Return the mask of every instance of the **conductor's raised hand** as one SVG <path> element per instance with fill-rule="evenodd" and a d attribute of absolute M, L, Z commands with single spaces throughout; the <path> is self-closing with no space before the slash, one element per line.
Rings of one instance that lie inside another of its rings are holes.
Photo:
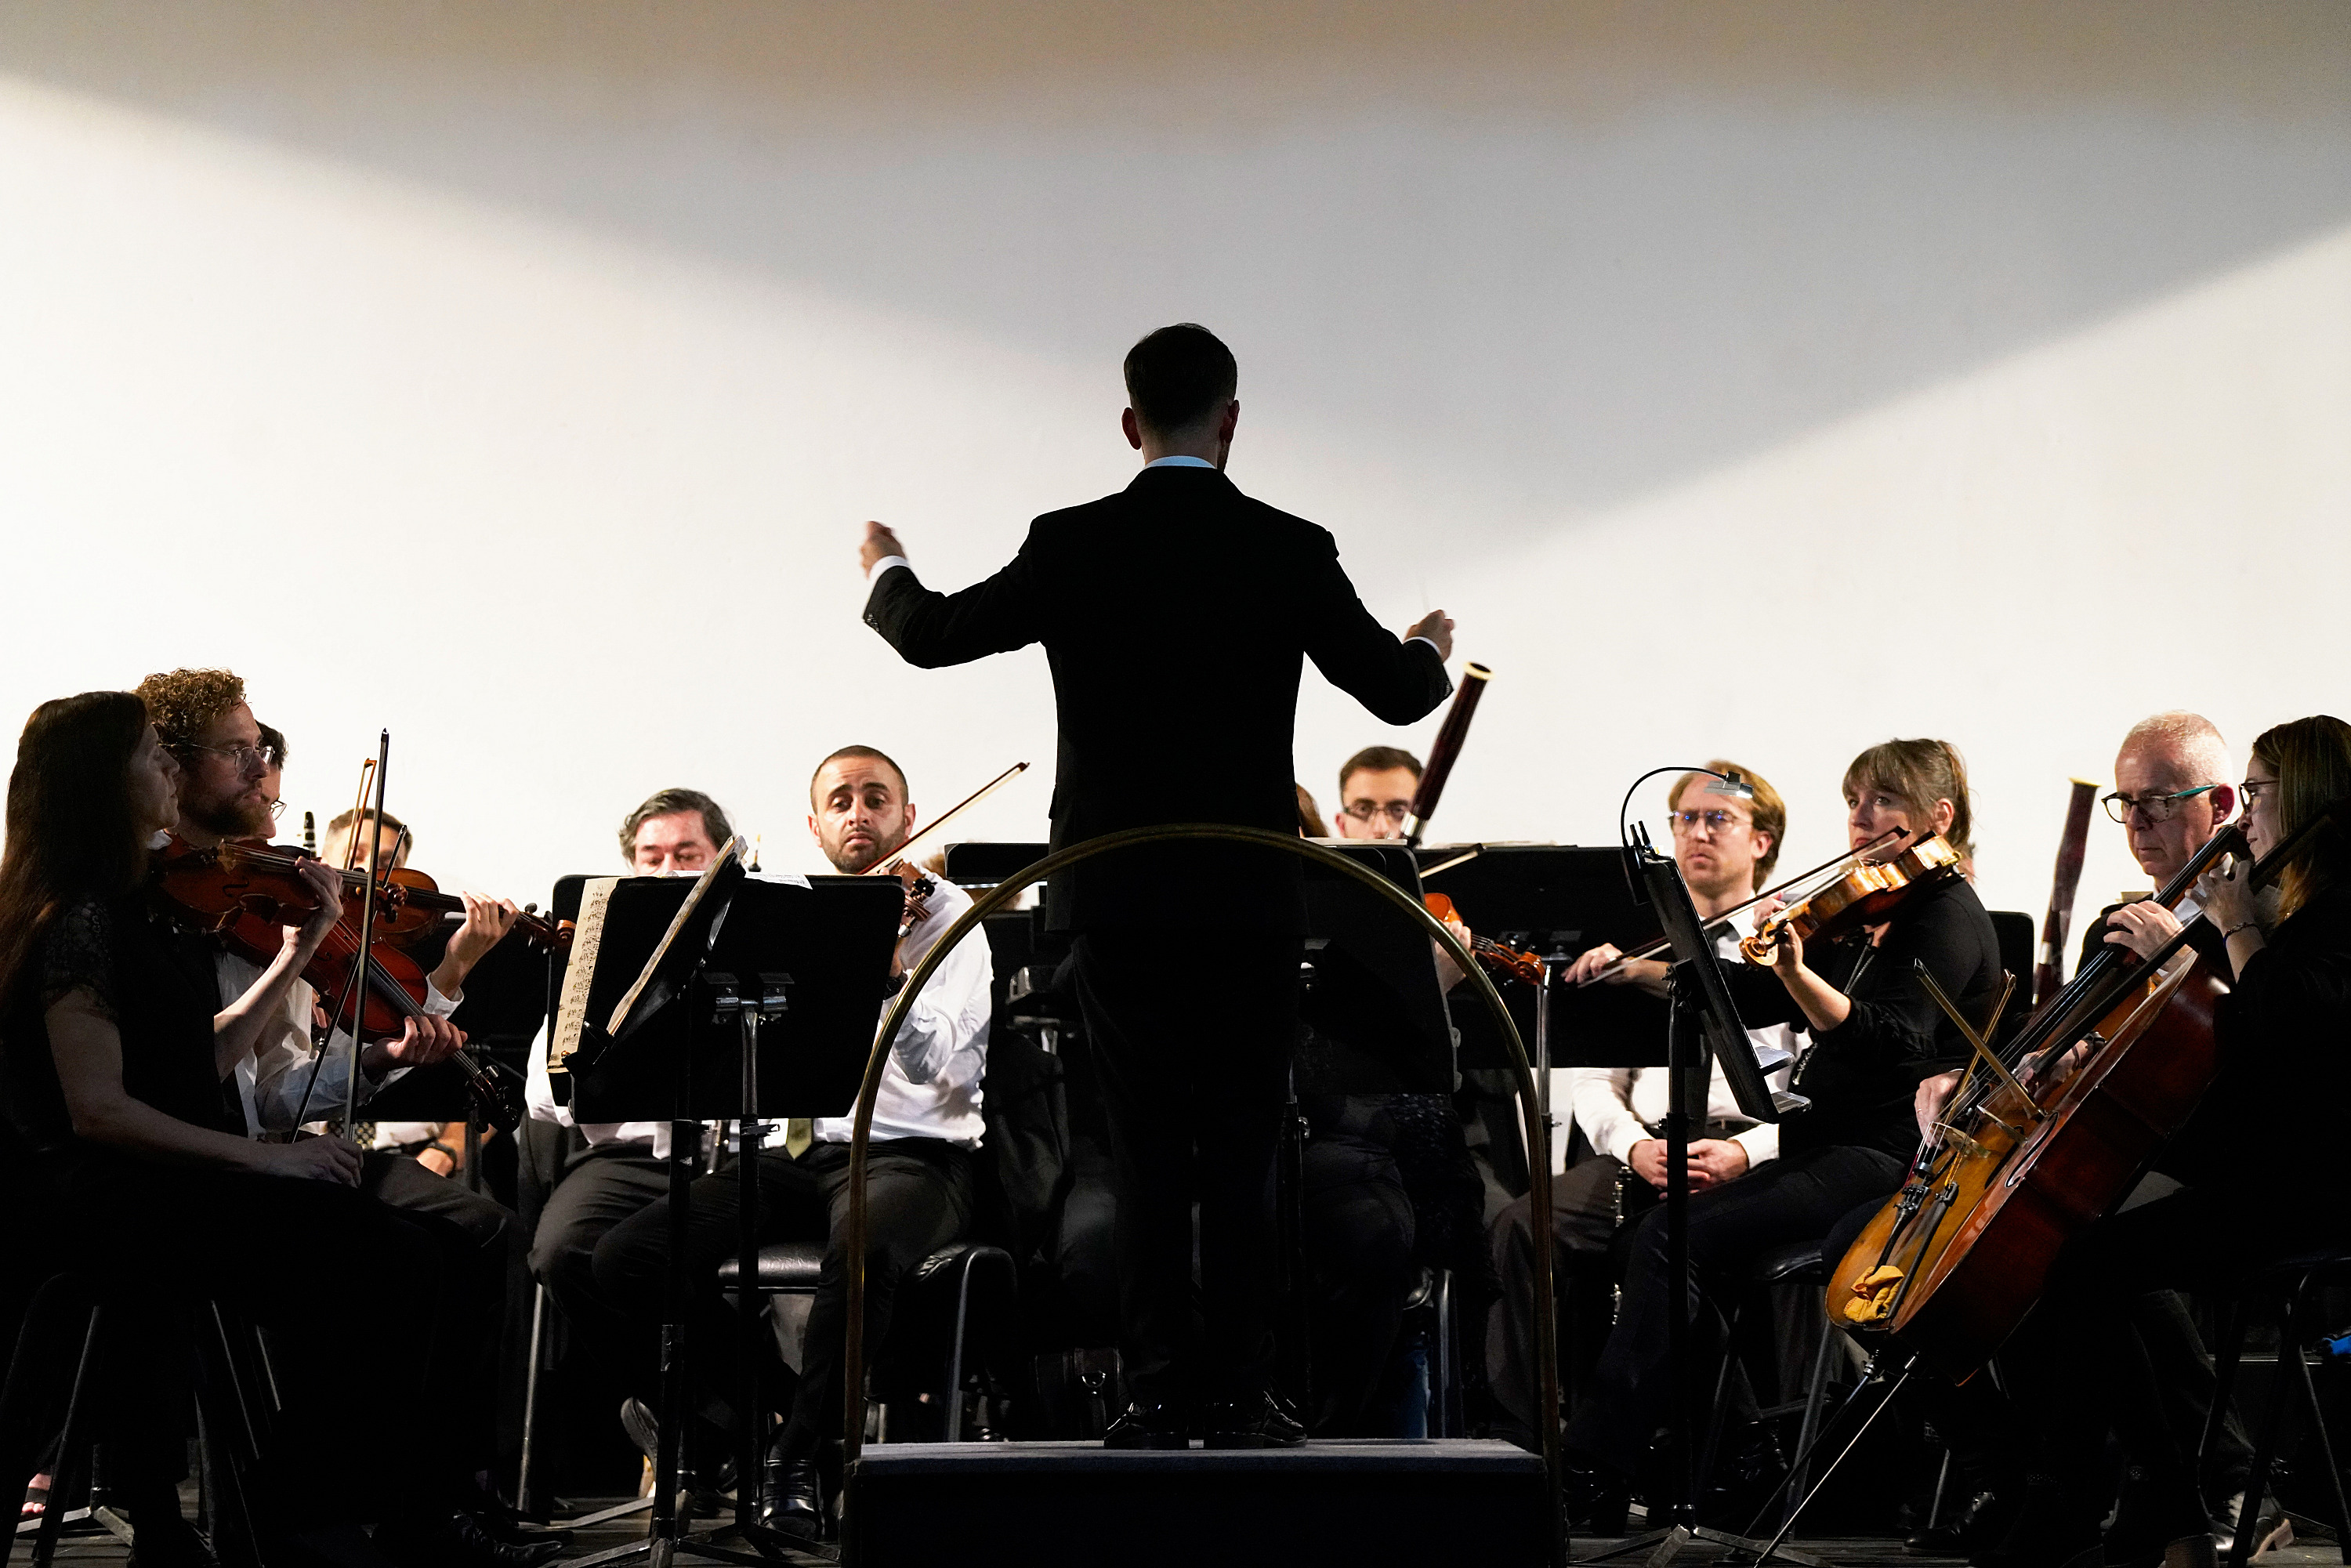
<path fill-rule="evenodd" d="M 1408 641 L 1416 637 L 1426 638 L 1435 645 L 1442 660 L 1449 662 L 1453 648 L 1452 632 L 1456 622 L 1438 609 L 1429 612 L 1405 632 L 1404 640 Z"/>
<path fill-rule="evenodd" d="M 885 525 L 869 520 L 865 526 L 865 534 L 859 551 L 861 570 L 869 573 L 879 561 L 893 556 L 904 558 L 906 552 L 893 532 Z"/>

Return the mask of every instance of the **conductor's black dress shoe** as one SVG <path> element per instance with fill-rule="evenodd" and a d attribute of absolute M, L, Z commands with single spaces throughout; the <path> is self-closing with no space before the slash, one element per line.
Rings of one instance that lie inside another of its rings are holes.
<path fill-rule="evenodd" d="M 823 1493 L 819 1468 L 813 1455 L 789 1459 L 772 1455 L 762 1464 L 756 1519 L 761 1528 L 805 1539 L 818 1539 L 824 1531 Z"/>
<path fill-rule="evenodd" d="M 1107 1449 L 1187 1449 L 1190 1442 L 1190 1423 L 1187 1411 L 1169 1403 L 1138 1401 L 1132 1403 L 1108 1427 L 1102 1441 Z"/>
<path fill-rule="evenodd" d="M 1306 1431 L 1282 1401 L 1268 1391 L 1240 1400 L 1213 1402 L 1203 1411 L 1204 1448 L 1235 1449 L 1300 1446 L 1306 1440 Z"/>

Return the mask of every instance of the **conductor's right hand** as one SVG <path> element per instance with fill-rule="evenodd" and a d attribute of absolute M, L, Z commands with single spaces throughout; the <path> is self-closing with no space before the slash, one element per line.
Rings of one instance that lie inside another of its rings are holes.
<path fill-rule="evenodd" d="M 1405 631 L 1403 639 L 1408 641 L 1416 637 L 1426 638 L 1437 647 L 1442 660 L 1449 662 L 1453 647 L 1452 633 L 1455 622 L 1440 610 L 1431 612 Z"/>
<path fill-rule="evenodd" d="M 893 557 L 904 557 L 904 549 L 892 530 L 881 523 L 869 520 L 865 526 L 865 534 L 860 547 L 860 569 L 868 573 L 881 560 Z"/>
<path fill-rule="evenodd" d="M 256 1144 L 252 1146 L 258 1158 L 256 1167 L 260 1174 L 333 1182 L 349 1187 L 359 1185 L 363 1156 L 355 1145 L 339 1136 L 305 1137 L 289 1144 Z"/>

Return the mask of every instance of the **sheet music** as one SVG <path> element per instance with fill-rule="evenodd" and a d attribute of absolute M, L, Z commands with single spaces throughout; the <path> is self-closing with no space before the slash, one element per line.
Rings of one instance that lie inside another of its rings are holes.
<path fill-rule="evenodd" d="M 557 1019 L 546 1064 L 550 1074 L 568 1071 L 568 1057 L 579 1048 L 590 987 L 593 979 L 605 916 L 611 892 L 622 879 L 609 877 L 588 880 L 583 885 L 581 904 L 576 918 L 567 969 L 559 998 Z"/>

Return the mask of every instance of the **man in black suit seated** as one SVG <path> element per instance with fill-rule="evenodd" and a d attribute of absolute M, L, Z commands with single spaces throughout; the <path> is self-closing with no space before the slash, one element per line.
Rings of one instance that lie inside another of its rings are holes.
<path fill-rule="evenodd" d="M 1185 323 L 1148 334 L 1126 356 L 1123 432 L 1145 466 L 1123 492 L 1035 519 L 1017 558 L 987 580 L 950 596 L 923 587 L 890 529 L 870 522 L 860 557 L 872 584 L 864 618 L 913 664 L 935 668 L 1043 643 L 1054 677 L 1060 735 L 1050 828 L 1056 851 L 1119 831 L 1179 822 L 1233 823 L 1290 837 L 1297 827 L 1292 742 L 1298 686 L 1305 659 L 1384 723 L 1416 721 L 1447 697 L 1452 622 L 1434 611 L 1400 637 L 1381 628 L 1359 601 L 1326 530 L 1244 496 L 1223 473 L 1238 419 L 1231 352 L 1205 328 Z M 1285 853 L 1244 845 L 1186 842 L 1124 850 L 1085 861 L 1052 879 L 1048 925 L 1071 933 L 1077 983 L 1111 1126 L 1122 1291 L 1122 1350 L 1132 1402 L 1104 1439 L 1113 1448 L 1182 1448 L 1196 1426 L 1212 1447 L 1298 1443 L 1303 1431 L 1271 1396 L 1272 1172 L 1284 1074 L 1296 1030 L 1302 898 L 1296 863 Z M 1171 754 L 1217 758 L 1176 798 L 1147 791 L 1140 759 Z M 1200 1207 L 1200 1302 L 1193 1302 L 1191 1204 Z"/>

